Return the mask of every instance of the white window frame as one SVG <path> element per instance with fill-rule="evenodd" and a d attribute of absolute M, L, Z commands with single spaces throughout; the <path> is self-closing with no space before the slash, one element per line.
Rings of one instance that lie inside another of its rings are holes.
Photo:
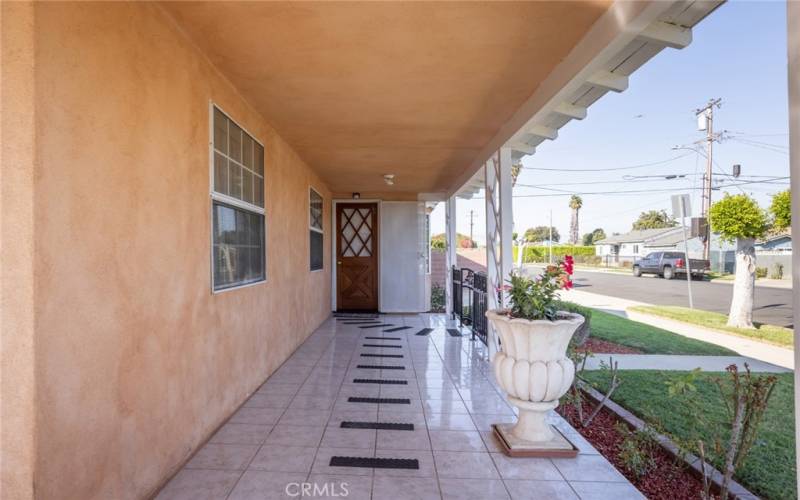
<path fill-rule="evenodd" d="M 426 249 L 427 256 L 426 257 L 426 275 L 431 275 L 431 259 L 432 255 L 431 244 L 431 214 L 426 212 L 425 217 L 425 239 L 427 244 Z"/>
<path fill-rule="evenodd" d="M 215 191 L 215 185 L 214 156 L 216 151 L 214 145 L 214 111 L 217 110 L 229 120 L 234 123 L 255 142 L 261 146 L 264 152 L 263 158 L 264 164 L 262 165 L 263 171 L 262 180 L 264 184 L 262 192 L 264 205 L 266 206 L 266 158 L 267 150 L 263 143 L 252 133 L 235 120 L 218 104 L 209 100 L 209 137 L 208 141 L 209 155 L 209 189 L 210 201 L 209 205 L 210 241 L 210 278 L 212 294 L 222 293 L 267 283 L 267 220 L 265 208 Z M 214 271 L 214 201 L 229 205 L 239 209 L 261 215 L 264 221 L 263 236 L 264 271 L 262 279 L 218 289 L 215 288 Z M 231 159 L 229 155 L 219 152 L 225 155 L 228 161 L 234 161 L 246 169 L 246 167 L 235 160 Z"/>
<path fill-rule="evenodd" d="M 308 226 L 309 230 L 319 233 L 323 238 L 322 251 L 323 249 L 323 261 L 322 266 L 318 269 L 310 269 L 311 241 L 310 234 L 309 232 L 308 239 L 309 261 L 309 272 L 315 273 L 324 271 L 324 249 L 325 245 L 324 240 L 324 196 L 316 189 L 310 185 L 308 187 L 308 216 L 309 214 Z M 320 220 L 323 226 L 323 229 L 316 228 L 312 226 L 310 218 L 311 204 L 311 193 L 312 191 L 317 194 L 322 201 L 322 213 L 320 217 Z"/>

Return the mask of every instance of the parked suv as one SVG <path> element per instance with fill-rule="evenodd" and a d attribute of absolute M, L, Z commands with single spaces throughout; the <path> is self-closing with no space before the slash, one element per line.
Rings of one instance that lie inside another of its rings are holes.
<path fill-rule="evenodd" d="M 652 252 L 643 258 L 636 260 L 633 265 L 633 275 L 639 277 L 643 274 L 656 274 L 666 279 L 671 279 L 680 274 L 686 275 L 686 260 L 684 254 L 680 252 Z M 710 264 L 708 260 L 694 259 L 690 259 L 690 266 L 693 279 L 702 279 L 706 271 L 710 270 Z"/>

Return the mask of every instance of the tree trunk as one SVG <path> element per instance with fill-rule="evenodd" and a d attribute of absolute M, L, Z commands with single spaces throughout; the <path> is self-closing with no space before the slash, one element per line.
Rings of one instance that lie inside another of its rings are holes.
<path fill-rule="evenodd" d="M 573 245 L 577 245 L 579 238 L 579 228 L 578 215 L 579 209 L 572 209 L 570 231 L 570 243 Z"/>
<path fill-rule="evenodd" d="M 733 287 L 733 294 L 727 326 L 745 328 L 753 328 L 752 315 L 754 299 L 756 260 L 753 239 L 738 239 L 737 241 L 735 279 Z"/>

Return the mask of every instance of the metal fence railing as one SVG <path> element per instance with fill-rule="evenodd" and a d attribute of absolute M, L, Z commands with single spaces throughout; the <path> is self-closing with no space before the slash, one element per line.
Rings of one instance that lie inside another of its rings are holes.
<path fill-rule="evenodd" d="M 453 279 L 452 295 L 453 299 L 453 319 L 458 319 L 461 326 L 469 326 L 472 333 L 472 339 L 478 337 L 483 343 L 487 345 L 488 323 L 485 315 L 487 308 L 487 276 L 483 273 L 466 268 L 460 268 L 453 267 L 451 271 Z"/>

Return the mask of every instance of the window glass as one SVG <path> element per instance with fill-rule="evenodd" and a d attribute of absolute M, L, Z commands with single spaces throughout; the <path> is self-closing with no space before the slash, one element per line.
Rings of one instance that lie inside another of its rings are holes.
<path fill-rule="evenodd" d="M 264 236 L 264 216 L 217 202 L 213 202 L 213 233 L 214 289 L 218 290 L 249 283 L 265 279 Z"/>
<path fill-rule="evenodd" d="M 212 277 L 214 291 L 265 280 L 265 259 L 264 172 L 264 149 L 259 143 L 218 108 L 214 107 L 212 115 L 212 157 L 213 161 L 212 184 Z"/>
<path fill-rule="evenodd" d="M 313 189 L 309 189 L 309 233 L 310 255 L 310 267 L 311 271 L 323 269 L 324 238 L 323 233 L 323 198 Z"/>

